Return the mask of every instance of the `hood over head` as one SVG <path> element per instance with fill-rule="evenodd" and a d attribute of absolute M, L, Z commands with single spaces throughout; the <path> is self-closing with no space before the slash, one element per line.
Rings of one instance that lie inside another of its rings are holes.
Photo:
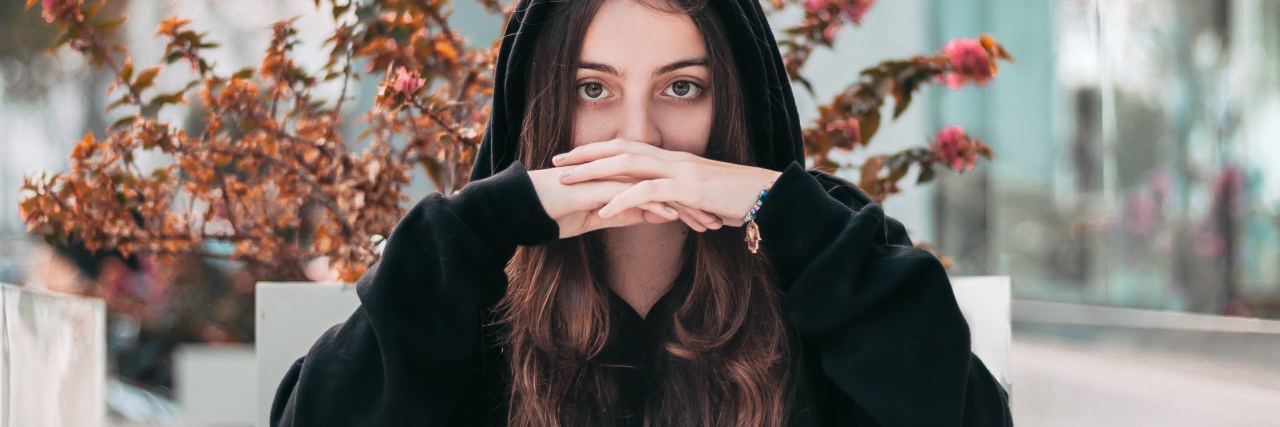
<path fill-rule="evenodd" d="M 803 164 L 803 141 L 793 94 L 776 42 L 758 0 L 709 0 L 706 5 L 723 21 L 730 45 L 743 91 L 743 104 L 751 145 L 752 165 L 782 172 L 793 160 Z M 484 179 L 503 169 L 516 159 L 524 113 L 527 75 L 535 41 L 542 31 L 547 17 L 563 0 L 519 0 L 505 28 L 494 72 L 494 88 L 491 113 L 469 180 Z"/>

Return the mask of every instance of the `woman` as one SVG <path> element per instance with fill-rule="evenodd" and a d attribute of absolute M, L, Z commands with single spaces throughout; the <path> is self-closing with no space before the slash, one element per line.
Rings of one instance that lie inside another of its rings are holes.
<path fill-rule="evenodd" d="M 272 425 L 660 425 L 664 426 L 861 425 L 1010 425 L 1006 393 L 969 349 L 969 336 L 943 269 L 934 257 L 912 246 L 903 229 L 851 183 L 805 168 L 795 106 L 773 37 L 756 0 L 671 1 L 607 0 L 524 0 L 509 21 L 497 64 L 493 112 L 469 184 L 455 195 L 429 194 L 402 219 L 387 241 L 382 258 L 357 284 L 362 306 L 347 321 L 329 330 L 287 373 L 274 399 Z"/>

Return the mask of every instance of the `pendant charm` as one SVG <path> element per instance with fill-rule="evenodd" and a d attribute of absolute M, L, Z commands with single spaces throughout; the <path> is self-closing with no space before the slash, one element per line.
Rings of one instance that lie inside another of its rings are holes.
<path fill-rule="evenodd" d="M 750 252 L 754 254 L 758 252 L 759 247 L 759 243 L 761 240 L 759 229 L 755 221 L 754 220 L 747 223 L 746 230 L 746 236 L 745 241 Z"/>

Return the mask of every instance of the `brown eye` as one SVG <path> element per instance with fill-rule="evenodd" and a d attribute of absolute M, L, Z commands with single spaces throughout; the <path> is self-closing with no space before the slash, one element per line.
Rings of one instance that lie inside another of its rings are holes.
<path fill-rule="evenodd" d="M 701 93 L 702 87 L 696 83 L 685 80 L 681 80 L 675 82 L 668 86 L 666 93 L 670 96 L 684 100 L 691 100 L 698 97 Z"/>
<path fill-rule="evenodd" d="M 584 99 L 590 101 L 597 101 L 607 96 L 608 92 L 603 85 L 597 82 L 590 82 L 579 85 L 578 88 L 579 96 Z"/>
<path fill-rule="evenodd" d="M 673 90 L 674 94 L 681 97 L 686 96 L 691 89 L 689 82 L 685 81 L 680 81 L 673 84 Z"/>

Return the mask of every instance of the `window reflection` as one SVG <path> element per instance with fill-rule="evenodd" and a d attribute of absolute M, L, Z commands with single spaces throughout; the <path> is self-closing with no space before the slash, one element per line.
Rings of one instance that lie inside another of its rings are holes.
<path fill-rule="evenodd" d="M 963 121 L 983 123 L 998 156 L 993 167 L 974 176 L 955 178 L 940 187 L 937 234 L 942 247 L 959 262 L 957 275 L 995 271 L 1015 277 L 1017 297 L 1024 298 L 1280 318 L 1280 2 L 1261 0 L 1213 1 L 1183 0 L 1058 0 L 1042 18 L 1043 50 L 1032 41 L 1010 48 L 1023 59 L 1000 77 L 1013 82 L 993 89 L 979 113 L 953 113 L 946 95 L 939 95 L 938 122 Z M 1038 19 L 1016 13 L 995 13 L 993 27 L 1022 29 L 1034 26 L 1000 21 Z M 1049 125 L 1040 126 L 1042 114 Z"/>

